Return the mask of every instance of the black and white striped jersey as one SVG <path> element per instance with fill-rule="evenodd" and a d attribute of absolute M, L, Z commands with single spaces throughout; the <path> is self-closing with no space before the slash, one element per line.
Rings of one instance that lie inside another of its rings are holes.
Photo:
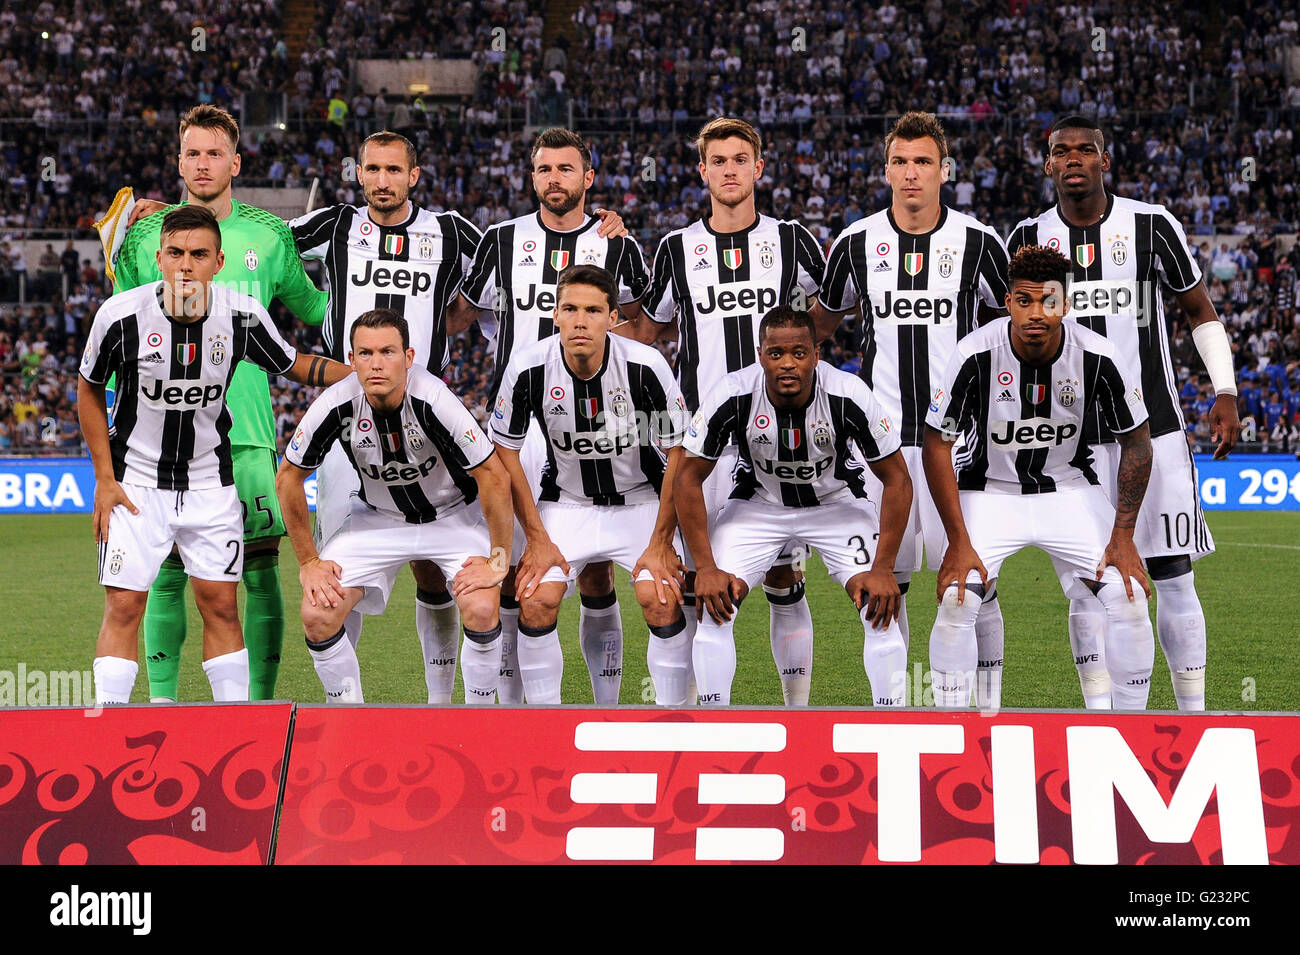
<path fill-rule="evenodd" d="M 943 206 L 936 227 L 926 234 L 913 234 L 900 230 L 889 208 L 853 223 L 836 239 L 829 254 L 822 303 L 830 311 L 846 311 L 862 303 L 862 376 L 899 427 L 903 445 L 921 445 L 926 411 L 935 382 L 945 369 L 957 341 L 977 327 L 980 302 L 1000 310 L 1005 308 L 1007 253 L 997 233 L 971 216 Z"/>
<path fill-rule="evenodd" d="M 649 316 L 657 322 L 679 321 L 679 345 L 675 370 L 686 405 L 694 413 L 703 395 L 728 373 L 745 368 L 757 361 L 758 326 L 766 312 L 783 304 L 808 309 L 821 288 L 826 261 L 814 237 L 801 223 L 759 215 L 752 226 L 734 233 L 716 233 L 705 218 L 663 237 L 655 254 L 652 283 L 643 306 Z"/>
<path fill-rule="evenodd" d="M 1172 363 L 1160 284 L 1179 294 L 1197 286 L 1202 274 L 1188 251 L 1184 229 L 1165 207 L 1108 194 L 1106 211 L 1101 220 L 1090 226 L 1076 226 L 1065 220 L 1058 205 L 1017 225 L 1007 243 L 1011 253 L 1026 245 L 1041 245 L 1060 251 L 1070 262 L 1072 273 L 1067 316 L 1113 341 L 1124 355 L 1139 357 L 1142 389 L 1146 400 L 1152 437 L 1183 430 L 1184 425 Z M 1095 415 L 1085 427 L 1085 439 L 1089 444 L 1114 440 Z"/>
<path fill-rule="evenodd" d="M 370 404 L 355 373 L 325 390 L 302 417 L 284 457 L 296 466 L 312 471 L 321 465 L 332 443 L 339 442 L 360 478 L 360 499 L 373 508 L 412 525 L 435 521 L 441 513 L 477 498 L 477 484 L 469 473 L 494 453 L 492 443 L 463 404 L 440 379 L 415 364 L 408 372 L 405 395 L 400 408 L 390 412 L 378 412 Z"/>
<path fill-rule="evenodd" d="M 240 361 L 247 359 L 274 375 L 287 371 L 295 362 L 296 352 L 279 334 L 265 309 L 252 297 L 215 284 L 211 285 L 210 310 L 206 316 L 188 324 L 169 317 L 162 308 L 163 282 L 155 282 L 113 295 L 97 311 L 79 369 L 82 377 L 93 384 L 105 384 L 114 373 L 117 377 L 110 441 L 115 476 L 119 481 L 177 491 L 228 486 L 234 484 L 229 434 L 233 421 L 225 403 L 230 382 Z"/>
<path fill-rule="evenodd" d="M 1148 420 L 1135 364 L 1107 339 L 1081 325 L 1065 322 L 1061 349 L 1051 362 L 1035 366 L 1022 361 L 1011 346 L 1011 319 L 1006 316 L 961 339 L 930 404 L 926 423 L 953 439 L 960 434 L 966 439 L 954 458 L 959 489 L 1018 494 L 1046 493 L 1065 487 L 1099 483 L 1088 444 L 1082 438 L 1086 415 L 1097 411 L 1113 432 L 1128 432 Z"/>
<path fill-rule="evenodd" d="M 329 356 L 346 364 L 349 360 L 351 326 L 357 317 L 374 308 L 391 308 L 407 320 L 416 364 L 440 376 L 448 357 L 445 314 L 463 285 L 481 235 L 476 227 L 456 212 L 437 213 L 412 206 L 410 215 L 399 225 L 383 226 L 373 222 L 365 205 L 337 205 L 296 218 L 290 224 L 301 258 L 323 261 L 330 301 L 322 331 Z"/>
<path fill-rule="evenodd" d="M 506 448 L 522 449 L 530 420 L 537 420 L 547 441 L 547 462 L 541 475 L 539 500 L 604 506 L 643 503 L 657 500 L 666 466 L 666 451 L 680 444 L 686 423 L 686 410 L 666 359 L 655 349 L 613 334 L 607 336 L 604 360 L 598 373 L 587 381 L 576 376 L 565 362 L 559 335 L 515 352 L 507 368 L 492 417 L 493 439 Z"/>
<path fill-rule="evenodd" d="M 729 498 L 761 500 L 790 507 L 811 507 L 848 497 L 866 498 L 863 460 L 854 454 L 855 444 L 866 461 L 876 461 L 893 453 L 901 447 L 897 426 L 863 381 L 824 362 L 817 363 L 813 392 L 805 408 L 778 409 L 769 398 L 762 366 L 756 365 L 727 375 L 706 394 L 689 427 L 683 447 L 692 455 L 716 460 L 731 441 L 738 445 L 740 458 Z"/>
<path fill-rule="evenodd" d="M 601 220 L 592 214 L 579 228 L 564 233 L 545 227 L 539 212 L 488 227 L 478 247 L 463 293 L 470 303 L 493 314 L 480 318 L 480 327 L 495 353 L 495 372 L 490 396 L 497 397 L 505 370 L 513 353 L 555 335 L 556 288 L 561 272 L 571 265 L 597 265 L 611 272 L 618 286 L 620 306 L 640 301 L 650 281 L 640 248 L 631 237 L 601 239 L 597 232 Z"/>

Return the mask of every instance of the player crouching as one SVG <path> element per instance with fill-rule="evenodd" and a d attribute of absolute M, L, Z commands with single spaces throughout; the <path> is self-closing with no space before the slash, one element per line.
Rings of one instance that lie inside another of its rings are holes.
<path fill-rule="evenodd" d="M 818 549 L 832 577 L 844 587 L 860 613 L 865 630 L 864 663 L 876 706 L 902 706 L 907 650 L 897 619 L 901 594 L 892 570 L 911 507 L 912 485 L 901 453 L 898 433 L 864 381 L 818 361 L 815 324 L 807 313 L 783 305 L 769 312 L 759 324 L 759 364 L 726 375 L 703 399 L 685 440 L 687 455 L 678 474 L 675 491 L 682 533 L 698 567 L 695 588 L 701 621 L 694 640 L 693 663 L 701 703 L 728 705 L 736 666 L 733 611 L 787 545 Z M 719 513 L 706 515 L 702 485 L 732 440 L 741 453 L 732 491 Z M 866 496 L 863 465 L 851 452 L 855 444 L 884 488 L 879 510 Z"/>
<path fill-rule="evenodd" d="M 1056 250 L 1026 245 L 1009 261 L 1008 315 L 961 339 L 929 407 L 923 455 L 926 476 L 950 542 L 936 581 L 940 605 L 929 643 L 935 703 L 944 707 L 967 707 L 977 659 L 975 624 L 981 600 L 966 600 L 967 590 L 981 595 L 994 585 L 1002 562 L 1025 547 L 1036 546 L 1049 553 L 1064 592 L 1071 599 L 1093 592 L 1107 609 L 1105 653 L 1115 709 L 1143 709 L 1147 702 L 1155 642 L 1147 610 L 1148 582 L 1134 543 L 1134 529 L 1150 473 L 1152 454 L 1145 407 L 1133 363 L 1112 342 L 1075 322 L 1064 323 L 1069 262 Z M 1081 440 L 1084 419 L 1096 408 L 1121 445 L 1115 508 L 1102 489 L 1088 448 Z M 950 445 L 960 434 L 967 439 L 954 465 Z"/>
<path fill-rule="evenodd" d="M 204 621 L 203 667 L 217 701 L 249 699 L 249 661 L 238 616 L 236 586 L 243 572 L 244 521 L 234 482 L 227 397 L 236 368 L 246 359 L 271 372 L 314 387 L 339 381 L 349 373 L 345 364 L 299 354 L 280 337 L 265 309 L 254 299 L 211 282 L 224 265 L 220 227 L 212 212 L 200 206 L 181 206 L 163 217 L 156 261 L 163 279 L 114 295 L 97 311 L 80 368 L 78 414 L 94 466 L 96 481 L 93 522 L 99 553 L 99 578 L 106 591 L 106 609 L 97 644 L 94 671 L 97 703 L 128 703 L 138 672 L 138 633 L 149 590 L 174 544 L 193 582 L 196 602 Z M 111 375 L 118 376 L 113 429 L 108 426 L 105 386 Z"/>
<path fill-rule="evenodd" d="M 360 315 L 350 329 L 353 375 L 321 394 L 306 412 L 287 450 L 275 482 L 287 530 L 299 561 L 303 596 L 301 612 L 309 650 L 329 702 L 364 702 L 357 655 L 343 628 L 352 609 L 368 614 L 382 613 L 400 568 L 412 560 L 432 559 L 452 582 L 464 632 L 461 661 L 467 703 L 486 704 L 495 699 L 500 663 L 499 585 L 508 568 L 512 518 L 509 479 L 484 431 L 442 381 L 414 363 L 407 322 L 392 309 L 377 308 Z M 341 528 L 317 554 L 308 514 L 303 482 L 337 440 L 360 478 L 360 489 Z M 454 675 L 455 657 L 446 662 Z M 481 496 L 482 510 L 472 503 Z"/>
<path fill-rule="evenodd" d="M 517 570 L 515 588 L 520 604 L 518 659 L 527 703 L 560 703 L 563 658 L 556 629 L 559 608 L 569 585 L 588 563 L 609 560 L 629 571 L 650 633 L 647 658 L 658 704 L 679 706 L 686 702 L 690 650 L 681 600 L 682 565 L 672 545 L 676 522 L 672 498 L 673 478 L 681 458 L 680 441 L 685 425 L 685 407 L 667 362 L 656 349 L 609 333 L 619 316 L 618 289 L 613 276 L 601 267 L 586 265 L 568 268 L 559 276 L 554 320 L 559 333 L 516 353 L 509 359 L 491 424 L 512 481 L 515 507 L 527 542 Z M 519 461 L 531 418 L 536 420 L 546 438 L 547 457 L 536 504 Z"/>

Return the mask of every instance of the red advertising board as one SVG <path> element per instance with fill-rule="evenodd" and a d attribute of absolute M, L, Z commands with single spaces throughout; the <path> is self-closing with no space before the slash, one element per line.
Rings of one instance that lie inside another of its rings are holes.
<path fill-rule="evenodd" d="M 283 802 L 276 863 L 465 863 L 648 862 L 1191 864 L 1300 863 L 1300 717 L 1002 712 L 995 716 L 930 711 L 830 710 L 691 710 L 539 708 L 299 707 Z"/>
<path fill-rule="evenodd" d="M 284 758 L 294 707 L 291 703 L 108 707 L 101 709 L 64 708 L 0 709 L 0 864 L 267 863 L 272 852 L 280 766 Z"/>

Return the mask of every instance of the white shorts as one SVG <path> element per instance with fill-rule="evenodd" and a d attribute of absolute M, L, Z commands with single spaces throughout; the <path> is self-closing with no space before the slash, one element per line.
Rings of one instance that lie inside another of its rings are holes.
<path fill-rule="evenodd" d="M 1087 596 L 1090 592 L 1080 581 L 1080 577 L 1094 580 L 1112 531 L 1115 511 L 1099 487 L 1089 485 L 1033 495 L 1006 494 L 980 491 L 959 491 L 965 525 L 973 548 L 984 564 L 990 581 L 996 578 L 1006 559 L 1028 546 L 1037 546 L 1050 556 L 1063 591 L 1070 598 Z"/>
<path fill-rule="evenodd" d="M 659 502 L 614 506 L 595 506 L 542 501 L 538 506 L 541 518 L 548 535 L 569 564 L 571 573 L 566 576 L 560 567 L 551 567 L 543 578 L 544 582 L 573 582 L 589 563 L 612 560 L 630 573 L 650 542 L 657 519 Z M 652 575 L 643 570 L 637 580 L 650 580 Z"/>
<path fill-rule="evenodd" d="M 719 515 L 729 502 L 729 496 L 734 487 L 734 473 L 739 460 L 739 451 L 736 445 L 730 445 L 723 450 L 710 474 L 705 480 L 702 487 L 711 536 Z M 768 567 L 791 565 L 795 558 L 793 541 L 788 541 Z M 692 571 L 696 569 L 694 560 L 679 529 L 677 538 L 685 566 Z"/>
<path fill-rule="evenodd" d="M 1178 556 L 1188 556 L 1195 560 L 1214 552 L 1215 548 L 1199 499 L 1197 475 L 1193 455 L 1182 431 L 1152 438 L 1152 465 L 1149 483 L 1139 513 L 1134 535 L 1136 547 L 1143 558 Z M 1112 505 L 1117 501 L 1117 475 L 1121 450 L 1118 443 L 1092 446 L 1092 451 L 1097 475 Z"/>
<path fill-rule="evenodd" d="M 102 585 L 142 592 L 148 592 L 173 545 L 177 546 L 188 576 L 203 580 L 238 582 L 242 576 L 243 550 L 243 519 L 237 490 L 234 486 L 176 492 L 122 482 L 123 491 L 140 512 L 135 515 L 120 505 L 110 514 L 108 540 L 99 545 L 99 580 Z"/>
<path fill-rule="evenodd" d="M 535 419 L 531 419 L 523 446 L 519 451 L 520 463 L 529 485 L 535 503 L 541 493 L 540 478 L 547 461 L 546 439 Z M 523 552 L 527 542 L 522 526 L 516 517 L 513 524 L 512 563 L 516 565 Z"/>
<path fill-rule="evenodd" d="M 360 478 L 340 444 L 336 442 L 329 448 L 321 465 L 317 470 L 317 488 L 314 533 L 315 545 L 320 551 L 347 521 L 360 489 Z"/>
<path fill-rule="evenodd" d="M 848 498 L 802 509 L 755 500 L 732 500 L 727 502 L 711 529 L 710 541 L 715 562 L 718 567 L 744 580 L 751 589 L 760 583 L 782 550 L 809 552 L 816 549 L 833 579 L 843 586 L 853 577 L 871 569 L 879 527 L 876 506 L 868 499 Z"/>
<path fill-rule="evenodd" d="M 365 594 L 355 609 L 364 614 L 381 614 L 385 608 L 398 573 L 411 560 L 431 560 L 437 564 L 449 583 L 470 556 L 490 556 L 490 534 L 478 506 L 461 506 L 428 523 L 410 524 L 378 511 L 356 498 L 348 518 L 320 552 L 321 559 L 333 561 L 341 566 L 341 586 L 364 588 Z"/>
<path fill-rule="evenodd" d="M 930 493 L 923 466 L 921 447 L 905 446 L 900 449 L 912 482 L 913 494 L 911 508 L 895 565 L 895 572 L 910 574 L 923 568 L 923 549 L 925 562 L 931 570 L 939 570 L 947 545 L 946 531 Z M 883 486 L 868 466 L 864 473 L 865 487 L 877 510 L 877 524 L 879 520 L 879 509 L 883 500 Z"/>

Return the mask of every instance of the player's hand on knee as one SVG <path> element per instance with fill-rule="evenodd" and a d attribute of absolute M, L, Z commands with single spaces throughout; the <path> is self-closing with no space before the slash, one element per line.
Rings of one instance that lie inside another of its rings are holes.
<path fill-rule="evenodd" d="M 341 566 L 332 561 L 324 561 L 318 557 L 308 562 L 300 568 L 299 577 L 303 592 L 313 606 L 323 605 L 332 608 L 338 606 L 344 599 L 343 588 L 340 583 L 341 577 Z"/>
<path fill-rule="evenodd" d="M 96 487 L 93 511 L 93 524 L 96 544 L 108 541 L 109 523 L 113 509 L 118 506 L 125 506 L 134 516 L 139 514 L 138 508 L 132 503 L 119 483 L 115 481 L 99 482 Z"/>
<path fill-rule="evenodd" d="M 950 542 L 941 564 L 936 583 L 937 589 L 936 593 L 938 602 L 942 602 L 944 593 L 951 584 L 956 584 L 958 592 L 958 603 L 964 603 L 967 579 L 972 571 L 978 573 L 982 584 L 987 588 L 989 574 L 968 540 L 961 542 Z"/>
<path fill-rule="evenodd" d="M 652 542 L 636 563 L 631 574 L 634 583 L 643 569 L 652 576 L 657 598 L 660 604 L 667 604 L 670 599 L 677 604 L 682 602 L 682 587 L 685 577 L 685 568 L 679 556 L 670 543 Z"/>
<path fill-rule="evenodd" d="M 848 592 L 859 612 L 865 607 L 868 614 L 867 618 L 875 629 L 884 629 L 898 617 L 901 601 L 901 590 L 892 571 L 881 568 L 873 568 L 872 570 L 856 576 L 849 581 Z"/>
<path fill-rule="evenodd" d="M 549 538 L 541 542 L 528 542 L 520 559 L 516 570 L 515 591 L 517 596 L 529 597 L 551 567 L 557 566 L 567 575 L 571 574 L 570 566 L 556 545 Z"/>
<path fill-rule="evenodd" d="M 502 566 L 502 562 L 480 556 L 472 556 L 466 560 L 452 580 L 452 594 L 457 598 L 481 590 L 497 587 L 505 577 L 509 566 Z"/>
<path fill-rule="evenodd" d="M 721 624 L 729 621 L 742 594 L 742 583 L 736 576 L 720 569 L 714 568 L 710 570 L 697 570 L 695 585 L 697 616 L 701 620 L 705 607 L 714 621 Z"/>
<path fill-rule="evenodd" d="M 1131 601 L 1135 598 L 1131 580 L 1137 579 L 1148 600 L 1152 594 L 1145 568 L 1137 551 L 1133 538 L 1128 535 L 1117 539 L 1113 534 L 1097 569 L 1096 579 L 1100 581 L 1107 566 L 1115 566 L 1120 573 L 1127 597 Z"/>

